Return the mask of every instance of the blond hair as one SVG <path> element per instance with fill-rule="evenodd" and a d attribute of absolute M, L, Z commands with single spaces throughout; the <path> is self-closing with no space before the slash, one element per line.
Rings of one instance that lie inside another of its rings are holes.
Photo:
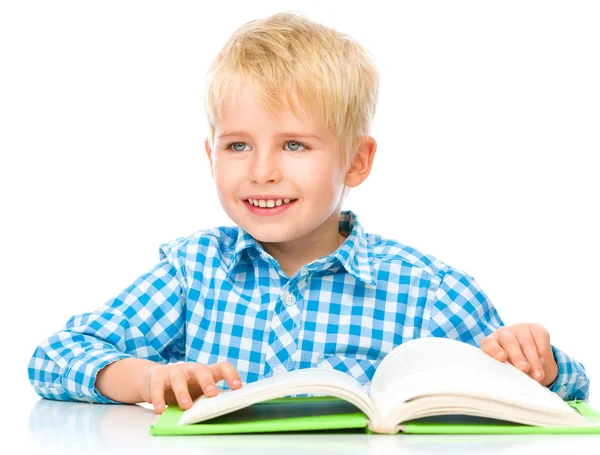
<path fill-rule="evenodd" d="M 265 111 L 274 114 L 287 104 L 295 115 L 300 116 L 291 94 L 296 94 L 300 103 L 309 111 L 323 121 L 326 129 L 335 135 L 342 151 L 342 162 L 344 167 L 351 162 L 358 147 L 358 137 L 369 134 L 375 113 L 379 86 L 379 72 L 365 49 L 351 37 L 335 30 L 314 22 L 295 12 L 282 12 L 263 19 L 254 20 L 244 24 L 231 35 L 207 71 L 205 91 L 205 109 L 210 129 L 209 140 L 213 143 L 216 123 L 220 120 L 224 103 L 244 82 L 250 88 Z"/>

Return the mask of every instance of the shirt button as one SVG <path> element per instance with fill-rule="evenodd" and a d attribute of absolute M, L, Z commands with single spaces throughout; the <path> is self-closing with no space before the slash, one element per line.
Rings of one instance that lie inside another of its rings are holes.
<path fill-rule="evenodd" d="M 279 365 L 281 366 L 277 366 L 273 371 L 273 376 L 278 376 L 286 372 L 286 370 L 283 366 Z"/>
<path fill-rule="evenodd" d="M 285 300 L 284 300 L 287 306 L 291 306 L 295 304 L 296 302 L 296 298 L 293 294 L 289 293 L 285 295 Z"/>

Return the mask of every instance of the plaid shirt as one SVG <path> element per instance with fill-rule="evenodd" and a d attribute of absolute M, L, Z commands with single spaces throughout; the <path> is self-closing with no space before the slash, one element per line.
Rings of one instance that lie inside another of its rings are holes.
<path fill-rule="evenodd" d="M 204 230 L 159 245 L 159 263 L 95 311 L 71 317 L 62 330 L 43 341 L 34 352 L 28 368 L 30 382 L 40 396 L 51 399 L 117 403 L 99 393 L 94 384 L 98 371 L 109 363 L 128 357 L 146 358 L 162 364 L 183 361 L 199 362 L 205 365 L 227 360 L 235 366 L 243 383 L 251 382 L 290 370 L 311 367 L 333 368 L 351 375 L 368 391 L 371 379 L 381 359 L 396 346 L 410 339 L 429 336 L 453 338 L 478 347 L 483 338 L 504 325 L 489 299 L 471 276 L 411 247 L 378 235 L 366 234 L 353 211 L 341 211 L 338 230 L 348 238 L 337 250 L 304 266 L 290 279 L 273 257 L 248 233 L 236 226 L 227 226 Z M 565 400 L 588 399 L 589 382 L 583 365 L 553 346 L 553 352 L 559 367 L 558 378 L 549 388 Z"/>

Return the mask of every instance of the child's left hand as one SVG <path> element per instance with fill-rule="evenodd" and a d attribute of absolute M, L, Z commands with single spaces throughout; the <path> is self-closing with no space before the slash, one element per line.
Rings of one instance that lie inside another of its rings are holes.
<path fill-rule="evenodd" d="M 502 362 L 507 360 L 513 365 L 530 376 L 544 386 L 552 384 L 558 376 L 558 367 L 552 351 L 549 334 L 545 328 L 539 324 L 520 323 L 510 326 L 503 326 L 482 340 L 481 345 L 482 351 Z"/>

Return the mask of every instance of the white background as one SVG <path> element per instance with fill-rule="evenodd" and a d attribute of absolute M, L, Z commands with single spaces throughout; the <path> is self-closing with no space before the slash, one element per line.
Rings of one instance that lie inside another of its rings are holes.
<path fill-rule="evenodd" d="M 293 9 L 356 38 L 372 53 L 381 72 L 380 98 L 372 134 L 379 144 L 371 174 L 362 186 L 352 190 L 344 208 L 356 211 L 367 232 L 382 234 L 433 255 L 473 276 L 491 299 L 505 323 L 539 322 L 549 330 L 553 344 L 585 364 L 592 383 L 591 404 L 600 403 L 595 391 L 600 379 L 598 348 L 600 222 L 598 218 L 600 127 L 600 7 L 597 2 L 567 1 L 340 2 L 168 2 L 116 1 L 5 2 L 0 5 L 0 183 L 2 259 L 0 264 L 3 362 L 2 390 L 31 404 L 37 398 L 27 380 L 27 363 L 38 342 L 60 328 L 72 314 L 94 310 L 158 262 L 158 245 L 205 228 L 232 224 L 218 202 L 203 144 L 207 131 L 203 107 L 204 74 L 227 37 L 246 21 Z"/>

